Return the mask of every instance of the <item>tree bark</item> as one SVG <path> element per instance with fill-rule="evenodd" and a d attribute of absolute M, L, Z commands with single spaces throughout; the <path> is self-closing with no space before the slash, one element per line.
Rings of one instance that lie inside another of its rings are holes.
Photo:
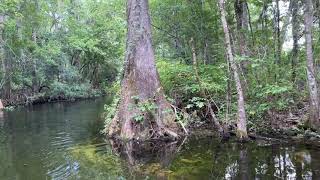
<path fill-rule="evenodd" d="M 309 90 L 310 100 L 310 114 L 309 123 L 312 128 L 319 129 L 320 125 L 319 119 L 320 115 L 319 103 L 318 90 L 314 65 L 313 50 L 312 34 L 313 16 L 313 7 L 312 0 L 305 0 L 305 12 L 304 16 L 305 26 L 305 44 L 306 48 L 307 68 L 307 77 Z"/>
<path fill-rule="evenodd" d="M 38 85 L 37 72 L 37 60 L 35 56 L 32 59 L 32 71 L 31 69 L 32 77 L 32 89 L 33 93 L 37 93 L 39 89 Z M 32 29 L 32 40 L 35 46 L 37 45 L 38 34 L 37 33 L 38 24 L 36 23 L 32 26 L 34 26 Z M 39 12 L 39 4 L 38 0 L 35 0 L 34 3 L 36 11 L 37 12 Z"/>
<path fill-rule="evenodd" d="M 33 57 L 32 60 L 32 73 L 31 71 L 32 75 L 32 89 L 33 93 L 36 93 L 38 90 L 37 72 L 36 58 L 35 60 L 36 57 Z M 37 44 L 37 34 L 35 29 L 33 29 L 32 36 L 32 41 L 33 41 L 36 46 Z"/>
<path fill-rule="evenodd" d="M 233 56 L 231 44 L 229 31 L 228 26 L 226 19 L 226 13 L 224 7 L 224 0 L 219 0 L 219 7 L 221 14 L 221 20 L 224 32 L 225 38 L 225 44 L 226 48 L 227 58 L 231 66 L 231 68 L 233 72 L 234 78 L 236 85 L 238 97 L 238 110 L 237 131 L 237 136 L 240 140 L 244 140 L 248 138 L 247 132 L 246 121 L 246 116 L 244 98 L 241 82 L 238 71 L 238 68 L 234 60 L 234 56 Z"/>
<path fill-rule="evenodd" d="M 238 39 L 239 51 L 241 56 L 247 56 L 248 52 L 247 51 L 247 42 L 246 33 L 248 30 L 248 12 L 245 0 L 236 0 L 234 4 L 235 12 L 237 23 Z"/>
<path fill-rule="evenodd" d="M 316 0 L 316 7 L 317 9 L 316 10 L 318 18 L 318 29 L 319 35 L 320 33 L 320 0 Z M 320 34 L 319 36 L 318 39 L 319 37 L 319 41 L 320 43 Z"/>
<path fill-rule="evenodd" d="M 291 3 L 292 8 L 291 9 L 292 21 L 291 19 L 292 24 L 292 28 L 293 46 L 291 59 L 292 67 L 292 81 L 294 84 L 296 77 L 296 67 L 298 60 L 298 56 L 299 46 L 298 42 L 299 38 L 299 30 L 300 26 L 299 22 L 298 11 L 299 0 L 292 0 Z"/>
<path fill-rule="evenodd" d="M 117 137 L 117 136 L 123 139 L 146 139 L 159 138 L 166 136 L 173 138 L 177 138 L 177 135 L 180 129 L 175 121 L 175 116 L 171 109 L 170 105 L 165 98 L 160 82 L 155 63 L 154 51 L 152 47 L 151 36 L 151 26 L 148 5 L 148 0 L 127 0 L 127 22 L 128 26 L 126 52 L 124 71 L 124 77 L 122 81 L 120 102 L 118 107 L 118 111 L 109 128 L 109 136 Z M 155 105 L 155 109 L 148 111 L 143 111 L 140 107 L 148 103 Z M 143 117 L 143 122 L 137 122 L 136 119 L 137 116 Z"/>
<path fill-rule="evenodd" d="M 274 15 L 274 33 L 275 49 L 275 63 L 278 64 L 280 63 L 281 59 L 281 47 L 280 30 L 280 15 L 279 0 L 275 0 L 276 8 L 275 6 Z"/>

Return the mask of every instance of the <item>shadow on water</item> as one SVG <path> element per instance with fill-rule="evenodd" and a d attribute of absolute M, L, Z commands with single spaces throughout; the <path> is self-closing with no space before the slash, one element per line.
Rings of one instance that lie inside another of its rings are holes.
<path fill-rule="evenodd" d="M 0 113 L 0 179 L 33 180 L 53 179 L 57 180 L 64 179 L 159 179 L 237 179 L 241 180 L 254 179 L 320 179 L 320 151 L 317 147 L 285 143 L 262 141 L 258 141 L 240 144 L 232 140 L 225 142 L 209 137 L 193 137 L 177 142 L 151 142 L 144 143 L 134 142 L 122 143 L 106 140 L 99 134 L 103 121 L 101 115 L 105 100 L 92 100 L 72 103 L 61 103 L 49 104 L 17 109 L 11 112 Z"/>

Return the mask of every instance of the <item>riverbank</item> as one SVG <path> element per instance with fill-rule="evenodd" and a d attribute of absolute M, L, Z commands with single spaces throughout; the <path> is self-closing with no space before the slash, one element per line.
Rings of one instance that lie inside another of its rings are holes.
<path fill-rule="evenodd" d="M 289 126 L 281 127 L 283 128 L 278 127 L 268 128 L 259 129 L 258 131 L 249 131 L 248 135 L 249 137 L 249 141 L 264 141 L 273 142 L 286 143 L 290 143 L 298 145 L 301 144 L 318 148 L 320 148 L 320 133 L 305 126 L 301 123 L 295 123 Z M 195 123 L 192 125 L 187 127 L 190 136 L 209 137 L 219 137 L 225 140 L 236 139 L 236 134 L 234 126 L 225 127 L 228 129 L 227 135 L 223 137 L 219 133 L 216 128 L 213 127 L 212 123 L 208 122 L 206 123 L 200 123 L 202 124 Z M 291 119 L 282 119 L 285 121 L 289 121 Z M 298 121 L 303 119 L 297 119 Z"/>
<path fill-rule="evenodd" d="M 11 99 L 7 100 L 2 100 L 2 101 L 4 105 L 4 109 L 9 109 L 18 106 L 24 106 L 40 104 L 67 101 L 72 102 L 80 100 L 97 98 L 100 97 L 104 96 L 105 94 L 102 90 L 94 89 L 90 89 L 89 91 L 83 92 L 75 91 L 71 94 L 67 94 L 63 92 L 57 93 L 48 92 L 32 94 L 29 95 L 25 93 L 23 94 L 14 94 Z"/>

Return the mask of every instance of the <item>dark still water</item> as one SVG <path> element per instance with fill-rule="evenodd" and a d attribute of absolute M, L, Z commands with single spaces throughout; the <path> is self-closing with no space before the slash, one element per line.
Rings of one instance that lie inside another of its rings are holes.
<path fill-rule="evenodd" d="M 101 117 L 105 100 L 100 99 L 68 103 L 56 103 L 40 105 L 27 108 L 20 108 L 11 112 L 0 113 L 0 180 L 35 180 L 58 179 L 138 179 L 244 179 L 313 179 L 320 180 L 320 149 L 311 146 L 293 145 L 282 143 L 272 143 L 260 141 L 242 145 L 232 141 L 223 142 L 210 138 L 201 138 L 193 137 L 177 142 L 161 144 L 151 142 L 145 145 L 129 143 L 123 144 L 107 141 L 98 134 L 103 125 Z"/>

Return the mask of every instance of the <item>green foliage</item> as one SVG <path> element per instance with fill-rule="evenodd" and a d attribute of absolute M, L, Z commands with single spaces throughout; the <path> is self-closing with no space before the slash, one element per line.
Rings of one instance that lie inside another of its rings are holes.
<path fill-rule="evenodd" d="M 52 97 L 61 97 L 65 99 L 80 98 L 85 98 L 96 97 L 101 95 L 101 91 L 92 89 L 91 85 L 89 83 L 77 84 L 68 84 L 59 82 L 55 82 L 51 85 L 52 87 L 49 93 Z"/>
<path fill-rule="evenodd" d="M 12 111 L 16 108 L 13 106 L 8 106 L 3 109 L 6 111 Z"/>
<path fill-rule="evenodd" d="M 138 96 L 132 96 L 131 98 L 136 102 L 133 104 L 131 104 L 130 109 L 137 109 L 139 112 L 134 115 L 133 120 L 138 123 L 140 123 L 144 121 L 145 120 L 145 116 L 150 116 L 154 117 L 157 107 L 153 100 L 147 100 L 143 102 L 141 102 Z"/>
<path fill-rule="evenodd" d="M 105 104 L 104 107 L 104 114 L 105 124 L 104 122 L 105 127 L 102 133 L 107 134 L 107 132 L 113 120 L 115 115 L 116 115 L 119 102 L 120 102 L 120 100 L 119 91 L 113 98 L 112 103 L 108 104 Z"/>
<path fill-rule="evenodd" d="M 200 97 L 201 91 L 200 86 L 195 77 L 193 71 L 193 66 L 175 62 L 171 62 L 164 60 L 157 61 L 157 65 L 162 85 L 167 94 L 172 97 L 176 95 L 182 98 L 183 102 L 187 102 L 194 97 Z M 215 96 L 219 96 L 218 97 L 224 93 L 226 85 L 226 81 L 225 74 L 222 69 L 216 66 L 210 65 L 201 65 L 199 68 L 199 73 L 201 81 L 201 87 L 205 89 L 208 94 Z"/>
<path fill-rule="evenodd" d="M 205 99 L 200 97 L 194 97 L 190 100 L 190 104 L 188 104 L 186 108 L 189 109 L 189 108 L 193 108 L 195 107 L 200 109 L 205 106 Z"/>
<path fill-rule="evenodd" d="M 9 77 L 6 81 L 10 81 L 12 92 L 12 98 L 16 99 L 21 93 L 29 97 L 36 97 L 38 93 L 44 93 L 50 97 L 59 96 L 63 96 L 67 98 L 79 98 L 96 96 L 114 81 L 117 76 L 120 64 L 123 57 L 124 37 L 126 29 L 125 26 L 125 6 L 124 1 L 110 0 L 97 2 L 93 0 L 79 1 L 66 1 L 62 2 L 38 0 L 31 2 L 16 0 L 6 0 L 0 3 L 0 16 L 4 14 L 6 16 L 3 29 L 3 34 L 5 50 L 5 58 L 10 62 Z"/>

